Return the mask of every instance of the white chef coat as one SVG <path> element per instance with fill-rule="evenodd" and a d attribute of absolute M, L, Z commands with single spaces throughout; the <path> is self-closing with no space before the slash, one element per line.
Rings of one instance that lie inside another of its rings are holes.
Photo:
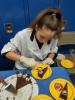
<path fill-rule="evenodd" d="M 32 29 L 31 28 L 27 28 L 17 33 L 14 38 L 10 39 L 10 42 L 9 42 L 5 45 L 1 51 L 1 54 L 3 54 L 10 51 L 15 51 L 16 53 L 26 57 L 33 58 L 38 61 L 42 60 L 50 53 L 57 53 L 58 47 L 57 48 L 58 39 L 52 39 L 50 43 L 51 44 L 44 43 L 41 49 L 39 48 L 37 43 L 36 40 L 35 36 L 32 42 L 30 38 L 31 37 L 32 31 Z M 17 61 L 16 63 L 15 61 L 15 67 L 19 69 L 23 69 L 26 68 L 21 62 Z"/>

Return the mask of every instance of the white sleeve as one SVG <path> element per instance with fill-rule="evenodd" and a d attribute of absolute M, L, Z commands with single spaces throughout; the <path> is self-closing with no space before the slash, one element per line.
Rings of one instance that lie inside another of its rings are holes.
<path fill-rule="evenodd" d="M 18 33 L 17 33 L 14 38 L 10 39 L 10 42 L 9 42 L 5 45 L 4 46 L 2 50 L 1 49 L 1 54 L 3 54 L 10 51 L 16 51 L 14 52 L 18 51 L 16 50 L 21 51 L 21 43 L 20 39 L 21 39 Z"/>
<path fill-rule="evenodd" d="M 54 39 L 52 40 L 51 49 L 51 53 L 57 53 L 58 49 L 58 39 Z"/>

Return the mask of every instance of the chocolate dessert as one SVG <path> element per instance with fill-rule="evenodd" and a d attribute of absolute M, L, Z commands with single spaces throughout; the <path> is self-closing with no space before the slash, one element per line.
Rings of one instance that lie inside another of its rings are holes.
<path fill-rule="evenodd" d="M 25 74 L 25 78 L 24 75 L 20 76 L 18 74 L 17 79 L 16 86 L 16 90 L 21 88 L 24 87 L 24 86 L 32 83 L 30 77 L 30 75 Z"/>
<path fill-rule="evenodd" d="M 44 78 L 43 77 L 46 72 L 48 68 L 47 66 L 46 68 L 42 69 L 43 68 L 38 69 L 38 75 L 40 78 Z"/>
<path fill-rule="evenodd" d="M 68 88 L 67 84 L 68 84 L 67 82 L 62 91 L 63 92 L 61 92 L 59 97 L 65 100 L 67 100 L 68 94 Z"/>

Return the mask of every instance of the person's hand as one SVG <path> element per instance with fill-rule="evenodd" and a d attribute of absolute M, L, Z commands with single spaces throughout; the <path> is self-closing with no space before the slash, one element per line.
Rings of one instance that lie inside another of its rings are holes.
<path fill-rule="evenodd" d="M 29 58 L 22 56 L 20 58 L 20 62 L 21 62 L 27 67 L 33 68 L 36 64 L 38 64 L 38 62 L 36 62 L 33 58 Z"/>
<path fill-rule="evenodd" d="M 47 64 L 54 64 L 54 61 L 49 57 L 45 59 L 42 63 Z"/>

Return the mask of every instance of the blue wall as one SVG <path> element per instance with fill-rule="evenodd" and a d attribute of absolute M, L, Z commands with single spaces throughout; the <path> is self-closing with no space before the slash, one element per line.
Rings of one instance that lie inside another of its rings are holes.
<path fill-rule="evenodd" d="M 63 16 L 67 23 L 66 26 L 66 30 L 64 31 L 75 31 L 75 0 L 59 0 L 60 2 L 60 9 L 63 15 Z"/>
<path fill-rule="evenodd" d="M 16 32 L 24 28 L 25 27 L 26 27 L 25 13 L 24 4 L 23 0 L 0 0 L 0 51 L 6 42 L 7 43 L 11 37 L 12 38 L 16 33 Z M 6 59 L 2 56 L 0 54 L 0 70 L 5 69 L 9 69 L 7 68 L 11 69 L 12 67 L 12 62 Z M 13 27 L 13 32 L 10 34 L 5 31 L 5 27 L 4 27 L 7 23 L 11 23 Z"/>

